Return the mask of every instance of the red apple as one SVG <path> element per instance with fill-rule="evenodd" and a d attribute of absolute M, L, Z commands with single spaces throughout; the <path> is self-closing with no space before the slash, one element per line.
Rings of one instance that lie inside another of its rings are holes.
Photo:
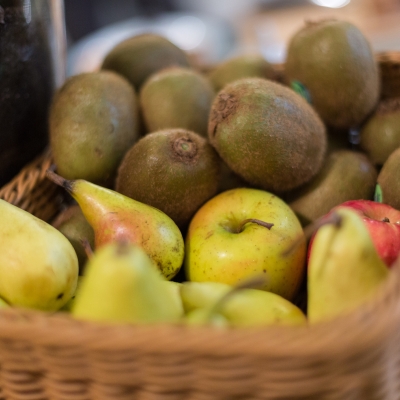
<path fill-rule="evenodd" d="M 362 218 L 371 236 L 372 240 L 379 255 L 389 268 L 400 255 L 400 211 L 386 204 L 368 200 L 349 200 L 333 208 L 325 217 L 326 217 L 336 209 L 340 207 L 345 207 L 350 208 L 357 212 Z M 308 255 L 310 254 L 313 238 L 310 241 L 308 249 Z"/>

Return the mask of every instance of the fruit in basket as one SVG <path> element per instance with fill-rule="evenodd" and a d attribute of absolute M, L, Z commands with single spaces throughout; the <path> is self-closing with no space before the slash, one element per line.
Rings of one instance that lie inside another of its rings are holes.
<path fill-rule="evenodd" d="M 2 299 L 0 297 L 0 308 L 5 308 L 9 307 L 9 304 Z"/>
<path fill-rule="evenodd" d="M 164 280 L 163 283 L 164 286 L 170 294 L 169 297 L 171 298 L 171 302 L 174 302 L 173 308 L 177 310 L 179 310 L 179 315 L 183 316 L 184 315 L 184 311 L 183 304 L 180 293 L 182 284 L 179 282 Z"/>
<path fill-rule="evenodd" d="M 278 83 L 259 78 L 245 78 L 229 84 L 217 95 L 212 107 L 208 128 L 209 139 L 229 168 L 252 185 L 276 192 L 288 191 L 305 183 L 315 176 L 321 167 L 326 153 L 327 139 L 324 125 L 312 107 L 300 96 L 288 88 Z"/>
<path fill-rule="evenodd" d="M 220 91 L 225 86 L 230 83 L 243 78 L 252 77 L 256 77 L 274 80 L 277 79 L 278 75 L 273 66 L 260 54 L 246 54 L 234 57 L 219 63 L 212 68 L 208 76 L 216 91 Z"/>
<path fill-rule="evenodd" d="M 265 274 L 266 282 L 262 289 L 276 293 L 288 299 L 292 299 L 296 293 L 304 276 L 306 247 L 302 228 L 296 216 L 287 204 L 275 195 L 266 191 L 248 188 L 239 188 L 224 192 L 214 197 L 202 206 L 196 213 L 190 223 L 185 243 L 186 247 L 184 267 L 188 280 L 196 282 L 219 282 L 234 285 L 258 274 Z M 295 240 L 300 240 L 299 246 L 287 256 L 282 254 Z"/>
<path fill-rule="evenodd" d="M 118 44 L 108 53 L 103 61 L 101 68 L 107 70 L 111 70 L 116 72 L 127 78 L 136 89 L 139 89 L 144 82 L 149 76 L 158 71 L 165 68 L 175 66 L 189 67 L 190 65 L 187 54 L 164 37 L 155 34 L 147 33 L 128 38 Z"/>
<path fill-rule="evenodd" d="M 76 289 L 78 274 L 78 262 L 76 254 L 70 242 L 57 230 L 50 225 L 27 212 L 3 200 L 0 200 L 0 296 L 8 303 L 15 306 L 51 311 L 59 310 L 72 296 Z"/>
<path fill-rule="evenodd" d="M 9 304 L 7 302 L 0 298 L 0 308 L 9 307 Z"/>
<path fill-rule="evenodd" d="M 183 323 L 187 326 L 211 326 L 215 328 L 228 328 L 231 326 L 229 322 L 222 314 L 215 310 L 207 308 L 198 308 L 189 312 L 183 319 Z"/>
<path fill-rule="evenodd" d="M 157 208 L 166 213 L 180 227 L 186 227 L 193 215 L 202 204 L 216 194 L 219 182 L 220 158 L 213 148 L 206 139 L 193 132 L 181 129 L 172 129 L 151 133 L 145 136 L 130 149 L 125 156 L 119 168 L 116 183 L 116 191 L 136 200 Z"/>
<path fill-rule="evenodd" d="M 289 301 L 276 294 L 262 290 L 245 288 L 238 290 L 231 286 L 226 284 L 214 282 L 186 282 L 182 284 L 181 293 L 182 300 L 186 313 L 190 314 L 195 310 L 200 309 L 207 310 L 211 315 L 217 313 L 221 315 L 228 321 L 231 326 L 238 327 L 253 327 L 271 325 L 296 325 L 306 323 L 306 318 L 302 311 Z"/>
<path fill-rule="evenodd" d="M 349 208 L 356 212 L 362 219 L 369 232 L 371 238 L 380 257 L 387 266 L 391 266 L 396 260 L 400 254 L 400 211 L 386 204 L 368 200 L 353 200 L 342 203 L 338 206 L 333 208 L 329 214 L 340 208 Z"/>
<path fill-rule="evenodd" d="M 380 78 L 377 64 L 369 42 L 360 30 L 352 24 L 343 20 L 328 19 L 324 20 L 307 22 L 305 26 L 293 35 L 288 46 L 285 67 L 285 73 L 286 81 L 296 90 L 306 95 L 321 117 L 327 124 L 341 128 L 349 128 L 356 127 L 364 120 L 377 104 L 380 94 Z"/>
<path fill-rule="evenodd" d="M 142 323 L 171 322 L 179 320 L 182 315 L 182 308 L 176 300 L 176 295 L 170 287 L 171 282 L 167 282 L 160 272 L 155 269 L 151 260 L 140 246 L 125 242 L 113 242 L 95 251 L 87 266 L 84 279 L 71 310 L 72 316 L 79 319 L 99 321 L 114 323 Z"/>
<path fill-rule="evenodd" d="M 144 121 L 148 132 L 152 132 L 164 129 L 175 128 L 180 128 L 193 131 L 205 137 L 207 136 L 207 131 L 208 119 L 212 102 L 215 96 L 214 90 L 210 82 L 205 76 L 194 70 L 188 68 L 176 67 L 172 67 L 158 72 L 150 77 L 143 85 L 140 91 L 140 105 Z"/>
<path fill-rule="evenodd" d="M 316 234 L 311 251 L 308 268 L 308 318 L 311 323 L 329 319 L 350 312 L 370 299 L 375 295 L 382 284 L 388 278 L 389 270 L 379 256 L 376 250 L 365 223 L 357 212 L 348 208 L 340 207 L 331 214 L 331 223 L 326 224 L 319 228 Z"/>
<path fill-rule="evenodd" d="M 234 286 L 218 282 L 194 282 L 186 281 L 181 284 L 180 293 L 185 313 L 188 313 L 193 310 L 200 308 L 210 308 L 221 298 L 231 291 Z"/>
<path fill-rule="evenodd" d="M 306 184 L 288 194 L 285 198 L 304 226 L 327 214 L 334 207 L 348 200 L 369 199 L 373 198 L 378 173 L 374 166 L 364 153 L 349 150 L 338 150 L 329 154 L 322 168 L 315 178 Z"/>
<path fill-rule="evenodd" d="M 377 180 L 380 187 L 382 191 L 383 202 L 390 205 L 400 211 L 400 173 L 399 175 L 400 167 L 400 148 L 392 153 L 387 160 L 383 166 L 378 176 Z"/>
<path fill-rule="evenodd" d="M 377 165 L 383 165 L 393 151 L 400 147 L 400 98 L 396 98 L 392 99 L 387 99 L 381 102 L 374 114 L 370 117 L 362 128 L 360 135 L 360 145 L 364 151 L 368 154 L 369 158 Z"/>
<path fill-rule="evenodd" d="M 78 258 L 80 274 L 83 272 L 84 266 L 87 261 L 87 255 L 82 241 L 86 239 L 91 247 L 94 248 L 94 233 L 93 229 L 87 221 L 78 205 L 72 205 L 62 212 L 52 224 L 57 229 L 68 239 L 74 248 Z"/>
<path fill-rule="evenodd" d="M 177 274 L 182 265 L 184 253 L 184 243 L 181 232 L 173 220 L 161 211 L 155 208 L 129 198 L 119 193 L 84 180 L 67 180 L 49 170 L 46 175 L 52 181 L 67 190 L 80 206 L 85 217 L 95 231 L 95 248 L 97 249 L 106 244 L 115 241 L 128 241 L 141 246 L 150 257 L 166 278 L 171 279 Z"/>
<path fill-rule="evenodd" d="M 65 304 L 64 305 L 59 311 L 70 312 L 72 308 L 75 301 L 76 296 L 82 285 L 82 283 L 84 278 L 81 274 L 79 277 L 78 275 L 78 280 L 76 289 L 73 295 L 69 301 Z"/>
<path fill-rule="evenodd" d="M 80 74 L 69 78 L 62 87 L 58 90 L 53 99 L 49 117 L 50 142 L 55 163 L 59 172 L 69 179 L 85 179 L 95 183 L 110 184 L 125 153 L 139 137 L 138 129 L 139 125 L 138 104 L 134 90 L 124 78 L 110 71 L 102 71 Z"/>

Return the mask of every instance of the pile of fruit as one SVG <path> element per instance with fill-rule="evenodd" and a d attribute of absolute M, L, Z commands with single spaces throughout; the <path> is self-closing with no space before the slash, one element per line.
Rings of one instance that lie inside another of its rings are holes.
<path fill-rule="evenodd" d="M 168 323 L 230 327 L 313 324 L 352 311 L 375 296 L 387 280 L 400 252 L 400 98 L 382 97 L 379 67 L 367 39 L 355 26 L 342 20 L 309 21 L 290 41 L 283 73 L 258 55 L 241 55 L 205 69 L 193 64 L 187 54 L 162 37 L 152 34 L 137 35 L 117 45 L 105 58 L 100 70 L 73 76 L 55 93 L 49 116 L 49 135 L 56 169 L 48 171 L 46 177 L 69 192 L 66 210 L 51 225 L 0 199 L 0 296 L 3 306 L 25 307 L 54 312 L 69 312 L 73 318 L 113 323 Z"/>

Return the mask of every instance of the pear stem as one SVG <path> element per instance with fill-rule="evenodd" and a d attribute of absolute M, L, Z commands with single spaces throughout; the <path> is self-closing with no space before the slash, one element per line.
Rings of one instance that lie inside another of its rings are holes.
<path fill-rule="evenodd" d="M 247 223 L 255 223 L 266 228 L 270 230 L 274 225 L 273 223 L 269 223 L 256 219 L 245 219 L 240 225 L 236 233 L 240 233 L 243 231 L 244 227 Z"/>
<path fill-rule="evenodd" d="M 328 216 L 329 217 L 324 216 L 318 219 L 312 223 L 306 226 L 303 231 L 303 235 L 301 235 L 285 250 L 281 253 L 282 257 L 287 257 L 302 243 L 304 239 L 308 241 L 317 230 L 321 227 L 328 224 L 332 224 L 336 226 L 336 227 L 340 227 L 342 219 L 336 212 L 334 212 Z"/>
<path fill-rule="evenodd" d="M 64 188 L 67 192 L 71 193 L 73 185 L 72 184 L 73 181 L 67 180 L 56 173 L 50 169 L 47 169 L 46 173 L 46 177 L 54 183 Z"/>
<path fill-rule="evenodd" d="M 263 275 L 258 275 L 245 280 L 245 281 L 239 283 L 232 287 L 232 289 L 220 298 L 209 311 L 209 318 L 211 319 L 212 315 L 219 312 L 219 311 L 226 301 L 239 291 L 245 289 L 259 289 L 267 283 L 267 280 L 265 274 L 261 274 Z"/>

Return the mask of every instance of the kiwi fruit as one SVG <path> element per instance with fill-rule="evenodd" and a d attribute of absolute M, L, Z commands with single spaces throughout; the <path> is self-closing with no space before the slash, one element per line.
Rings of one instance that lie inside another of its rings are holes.
<path fill-rule="evenodd" d="M 279 193 L 291 190 L 305 183 L 315 176 L 322 165 L 327 150 L 327 138 L 325 126 L 311 106 L 297 93 L 281 84 L 261 78 L 243 78 L 227 85 L 218 94 L 213 103 L 209 121 L 208 133 L 210 141 L 229 168 L 252 186 Z"/>
<path fill-rule="evenodd" d="M 387 204 L 400 211 L 400 147 L 391 154 L 383 165 L 379 173 L 377 181 L 380 186 L 382 193 L 383 203 Z"/>
<path fill-rule="evenodd" d="M 79 206 L 75 204 L 65 209 L 54 221 L 52 225 L 62 233 L 71 243 L 77 255 L 79 264 L 79 271 L 81 275 L 87 260 L 87 255 L 82 241 L 86 239 L 93 250 L 94 248 L 94 230 L 85 218 Z"/>
<path fill-rule="evenodd" d="M 144 121 L 148 132 L 153 132 L 164 129 L 175 128 L 187 129 L 206 137 L 207 131 L 208 120 L 212 102 L 215 96 L 215 93 L 208 79 L 198 72 L 187 68 L 173 67 L 161 71 L 151 76 L 142 87 L 140 94 L 140 105 Z"/>
<path fill-rule="evenodd" d="M 400 146 L 400 97 L 382 100 L 372 116 L 370 117 L 362 128 L 360 134 L 360 146 L 368 155 L 374 164 L 381 166 L 383 165 L 391 153 Z"/>
<path fill-rule="evenodd" d="M 116 191 L 136 200 L 152 206 L 159 209 L 165 213 L 181 228 L 185 228 L 193 215 L 203 203 L 216 194 L 219 182 L 220 160 L 216 152 L 206 139 L 191 131 L 180 129 L 171 129 L 150 133 L 138 141 L 126 154 L 119 168 L 116 183 Z"/>
<path fill-rule="evenodd" d="M 144 82 L 149 76 L 162 69 L 173 66 L 191 67 L 191 65 L 188 57 L 186 53 L 164 37 L 156 34 L 146 33 L 128 38 L 116 45 L 105 57 L 102 64 L 101 69 L 111 70 L 123 75 L 138 91 Z"/>
<path fill-rule="evenodd" d="M 110 71 L 98 71 L 100 72 L 83 73 L 69 78 L 54 96 L 49 114 L 49 131 L 51 147 L 58 173 L 67 179 L 84 179 L 97 184 L 110 185 L 114 178 L 117 169 L 125 153 L 139 138 L 138 128 L 139 112 L 137 97 L 133 88 L 122 76 Z"/>
<path fill-rule="evenodd" d="M 329 154 L 321 170 L 314 179 L 300 188 L 286 195 L 285 199 L 296 214 L 303 226 L 307 225 L 327 213 L 334 207 L 346 201 L 351 200 L 365 199 L 369 200 L 373 199 L 377 176 L 377 170 L 365 154 L 358 151 L 348 150 L 338 150 Z"/>
<path fill-rule="evenodd" d="M 218 92 L 229 83 L 242 78 L 253 77 L 265 78 L 273 80 L 277 79 L 278 75 L 274 68 L 262 55 L 256 54 L 250 54 L 248 55 L 241 55 L 222 62 L 213 67 L 208 76 L 214 88 Z"/>
<path fill-rule="evenodd" d="M 380 97 L 380 78 L 378 65 L 369 42 L 360 30 L 352 24 L 341 20 L 330 19 L 313 22 L 309 22 L 292 36 L 288 46 L 284 74 L 288 85 L 308 98 L 326 124 L 341 128 L 355 128 L 359 126 L 375 107 Z"/>

